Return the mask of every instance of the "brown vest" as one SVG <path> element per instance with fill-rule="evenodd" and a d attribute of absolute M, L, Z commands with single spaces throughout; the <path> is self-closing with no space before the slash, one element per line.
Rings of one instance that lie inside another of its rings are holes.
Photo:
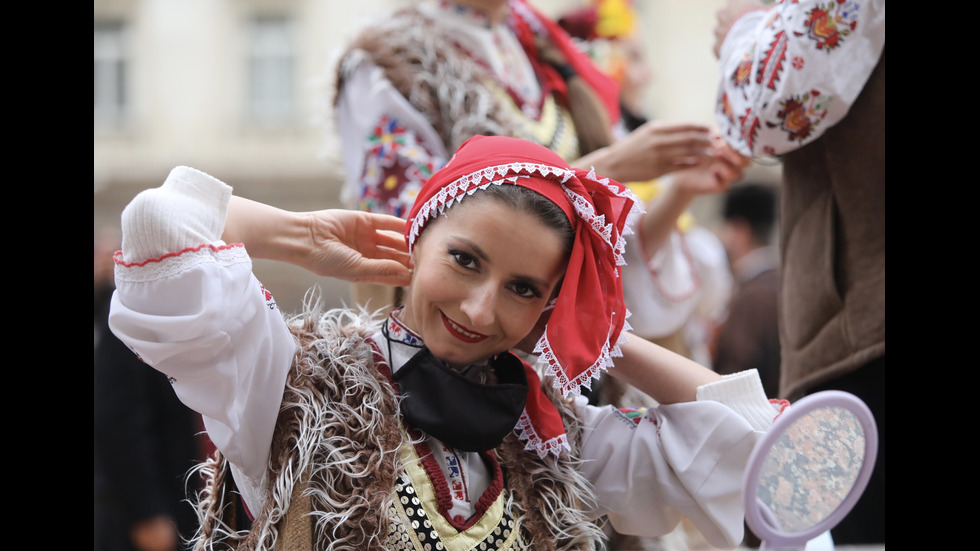
<path fill-rule="evenodd" d="M 815 141 L 783 157 L 784 184 L 780 217 L 782 277 L 780 292 L 780 335 L 782 355 L 780 398 L 796 399 L 811 387 L 854 370 L 885 353 L 885 54 L 883 49 L 878 64 L 845 118 Z"/>

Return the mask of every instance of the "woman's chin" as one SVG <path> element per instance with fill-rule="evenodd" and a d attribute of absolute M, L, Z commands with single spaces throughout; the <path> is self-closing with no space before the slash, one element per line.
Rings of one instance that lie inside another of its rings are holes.
<path fill-rule="evenodd" d="M 490 354 L 484 354 L 464 353 L 457 349 L 452 349 L 452 347 L 434 347 L 430 346 L 430 351 L 435 357 L 440 359 L 454 369 L 464 367 L 480 361 L 490 356 Z"/>

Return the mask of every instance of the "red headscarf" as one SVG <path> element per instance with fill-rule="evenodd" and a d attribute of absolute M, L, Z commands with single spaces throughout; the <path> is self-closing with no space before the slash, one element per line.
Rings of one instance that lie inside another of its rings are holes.
<path fill-rule="evenodd" d="M 433 174 L 419 192 L 408 218 L 406 237 L 410 250 L 427 223 L 453 204 L 489 185 L 517 185 L 531 189 L 546 196 L 563 209 L 574 227 L 575 237 L 565 274 L 548 323 L 534 351 L 546 365 L 546 375 L 552 375 L 564 396 L 579 394 L 581 385 L 591 386 L 591 380 L 613 364 L 611 358 L 621 356 L 618 344 L 621 332 L 629 329 L 619 266 L 623 265 L 624 237 L 630 230 L 632 218 L 642 213 L 641 202 L 627 187 L 613 180 L 596 176 L 594 172 L 572 168 L 559 156 L 547 148 L 525 140 L 500 136 L 476 136 L 466 141 L 440 170 Z M 542 444 L 551 441 L 553 428 L 548 428 L 550 413 L 532 411 L 533 405 L 543 402 L 555 408 L 541 396 L 529 396 L 527 414 Z M 532 392 L 538 388 L 535 377 L 529 380 Z"/>

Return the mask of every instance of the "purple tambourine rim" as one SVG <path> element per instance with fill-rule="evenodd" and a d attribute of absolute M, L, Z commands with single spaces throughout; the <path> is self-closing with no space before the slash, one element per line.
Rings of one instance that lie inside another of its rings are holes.
<path fill-rule="evenodd" d="M 750 455 L 748 465 L 743 478 L 743 504 L 745 508 L 746 521 L 767 548 L 792 547 L 802 547 L 808 541 L 834 527 L 849 513 L 866 488 L 877 456 L 878 436 L 874 418 L 866 404 L 854 395 L 846 392 L 831 390 L 816 393 L 800 399 L 785 411 L 773 424 L 769 430 L 757 444 Z M 865 438 L 865 458 L 852 488 L 836 509 L 819 522 L 807 529 L 794 532 L 784 532 L 776 527 L 763 511 L 768 509 L 756 501 L 756 489 L 767 454 L 780 437 L 796 420 L 817 409 L 826 407 L 837 407 L 846 409 L 855 415 L 862 427 Z"/>

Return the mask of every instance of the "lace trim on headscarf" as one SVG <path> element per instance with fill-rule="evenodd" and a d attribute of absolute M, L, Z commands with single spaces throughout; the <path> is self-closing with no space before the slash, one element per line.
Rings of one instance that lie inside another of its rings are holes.
<path fill-rule="evenodd" d="M 562 183 L 575 176 L 575 172 L 544 164 L 520 162 L 494 166 L 464 175 L 441 190 L 421 206 L 418 216 L 414 219 L 409 237 L 409 248 L 413 246 L 422 228 L 431 218 L 439 216 L 448 207 L 479 189 L 484 189 L 490 185 L 497 185 L 514 182 L 523 175 L 539 174 L 544 177 L 559 176 Z M 633 199 L 633 207 L 628 215 L 627 222 L 622 235 L 613 235 L 613 224 L 605 222 L 604 216 L 596 214 L 591 204 L 586 199 L 571 191 L 563 185 L 563 189 L 574 207 L 578 217 L 589 223 L 595 233 L 600 236 L 615 252 L 617 266 L 625 265 L 623 254 L 625 247 L 623 237 L 633 233 L 632 226 L 644 211 L 638 198 L 627 188 L 619 188 L 609 184 L 609 178 L 598 178 L 593 168 L 588 174 L 587 178 L 602 185 L 617 196 Z"/>
<path fill-rule="evenodd" d="M 408 241 L 410 251 L 422 228 L 430 219 L 438 216 L 444 212 L 446 208 L 472 194 L 479 189 L 484 189 L 490 185 L 499 185 L 505 183 L 515 183 L 522 175 L 539 174 L 545 177 L 552 176 L 560 176 L 563 182 L 574 176 L 574 172 L 558 168 L 550 165 L 518 162 L 489 167 L 465 175 L 441 189 L 438 193 L 423 204 L 413 222 Z M 515 172 L 519 174 L 506 175 Z"/>
<path fill-rule="evenodd" d="M 558 436 L 545 440 L 539 436 L 527 411 L 525 410 L 515 427 L 515 431 L 517 431 L 519 440 L 526 441 L 525 450 L 531 451 L 535 451 L 540 458 L 544 458 L 549 453 L 559 455 L 562 449 L 571 451 L 568 439 L 567 433 L 563 433 Z M 556 383 L 555 388 L 559 388 Z"/>

